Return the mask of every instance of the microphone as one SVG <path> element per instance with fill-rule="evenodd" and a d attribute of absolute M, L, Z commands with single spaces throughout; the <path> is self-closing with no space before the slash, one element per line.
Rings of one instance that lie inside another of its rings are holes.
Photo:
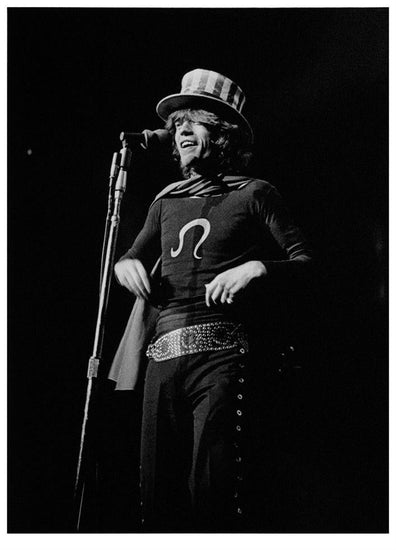
<path fill-rule="evenodd" d="M 152 131 L 147 129 L 140 133 L 123 131 L 120 134 L 120 140 L 126 142 L 128 146 L 132 146 L 139 145 L 146 150 L 153 147 L 160 145 L 167 145 L 171 140 L 171 134 L 167 130 L 163 129 L 159 129 Z"/>

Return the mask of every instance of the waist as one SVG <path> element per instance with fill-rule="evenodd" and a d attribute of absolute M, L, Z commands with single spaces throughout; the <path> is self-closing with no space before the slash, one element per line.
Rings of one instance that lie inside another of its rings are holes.
<path fill-rule="evenodd" d="M 248 351 L 248 343 L 247 336 L 241 324 L 224 321 L 211 322 L 192 325 L 179 328 L 166 333 L 153 341 L 148 347 L 146 355 L 158 362 L 186 355 L 210 351 L 217 351 L 235 348 L 239 348 L 240 353 L 244 353 Z"/>
<path fill-rule="evenodd" d="M 158 338 L 165 334 L 177 329 L 189 326 L 217 322 L 229 322 L 239 324 L 242 320 L 240 316 L 236 315 L 235 308 L 227 304 L 215 305 L 209 308 L 206 305 L 204 296 L 195 298 L 169 302 L 161 307 L 156 324 L 155 337 Z"/>

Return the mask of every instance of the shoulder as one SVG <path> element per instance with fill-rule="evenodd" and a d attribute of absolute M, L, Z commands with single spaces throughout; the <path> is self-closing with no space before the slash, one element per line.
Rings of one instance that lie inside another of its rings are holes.
<path fill-rule="evenodd" d="M 283 198 L 276 187 L 265 179 L 249 178 L 246 185 L 240 190 L 240 202 L 252 214 L 261 218 L 269 219 L 268 216 L 272 216 L 274 212 L 282 212 L 285 206 Z"/>
<path fill-rule="evenodd" d="M 275 186 L 268 182 L 267 180 L 252 178 L 249 185 L 254 191 L 269 192 L 275 189 Z"/>
<path fill-rule="evenodd" d="M 160 219 L 161 213 L 161 207 L 162 199 L 154 199 L 154 200 L 149 206 L 147 214 L 147 220 L 154 222 L 156 222 Z"/>
<path fill-rule="evenodd" d="M 278 194 L 276 187 L 267 181 L 262 179 L 252 178 L 246 178 L 247 184 L 240 189 L 241 194 L 247 198 L 249 198 L 252 200 L 261 200 L 267 197 L 272 194 Z"/>

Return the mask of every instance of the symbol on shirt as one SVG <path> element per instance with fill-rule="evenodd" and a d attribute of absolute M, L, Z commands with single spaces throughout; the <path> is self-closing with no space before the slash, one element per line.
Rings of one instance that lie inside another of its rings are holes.
<path fill-rule="evenodd" d="M 171 251 L 171 255 L 173 258 L 177 257 L 180 253 L 183 247 L 184 243 L 184 237 L 187 231 L 191 228 L 195 226 L 201 226 L 204 230 L 203 235 L 195 246 L 193 254 L 196 259 L 202 259 L 202 257 L 197 254 L 198 249 L 208 236 L 210 231 L 210 223 L 207 219 L 203 218 L 198 218 L 188 223 L 180 230 L 179 235 L 179 245 L 176 251 L 172 246 Z"/>

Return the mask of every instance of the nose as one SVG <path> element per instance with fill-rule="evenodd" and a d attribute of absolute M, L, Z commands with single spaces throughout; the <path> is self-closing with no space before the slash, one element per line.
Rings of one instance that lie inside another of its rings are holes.
<path fill-rule="evenodd" d="M 178 126 L 179 133 L 183 135 L 187 134 L 192 133 L 192 126 L 190 121 L 186 120 L 185 119 L 179 127 Z"/>

